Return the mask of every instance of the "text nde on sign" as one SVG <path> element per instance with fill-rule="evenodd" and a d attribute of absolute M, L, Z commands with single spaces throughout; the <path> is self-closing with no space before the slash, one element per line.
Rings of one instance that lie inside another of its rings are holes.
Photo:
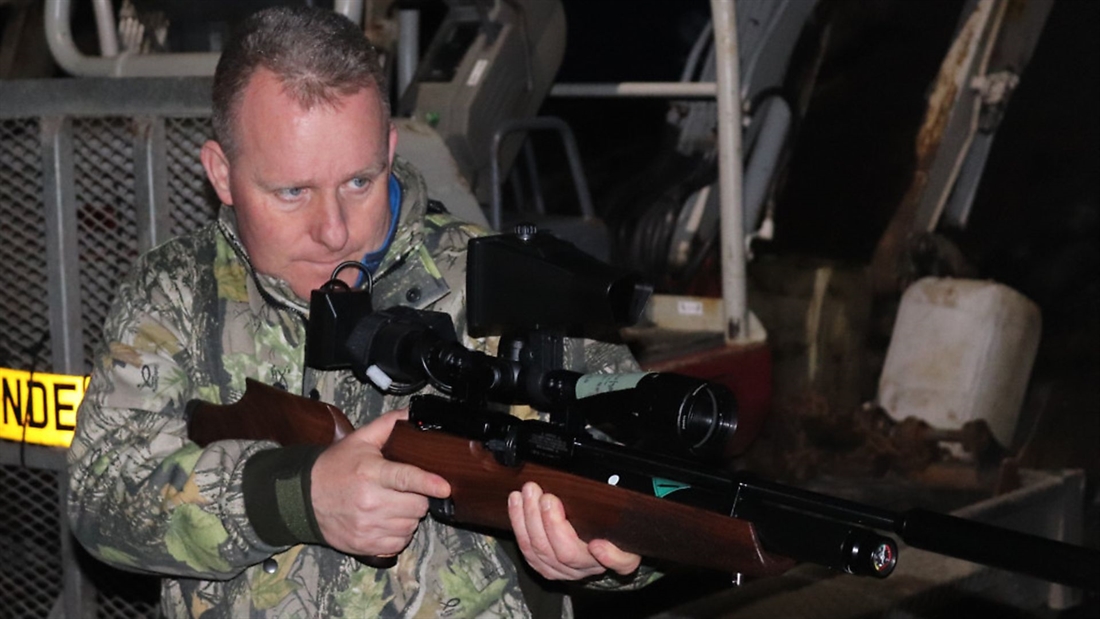
<path fill-rule="evenodd" d="M 83 398 L 88 382 L 88 377 L 42 373 L 0 368 L 0 401 L 3 409 L 0 418 L 0 439 L 4 439 L 48 446 L 68 447 L 72 441 L 78 407 Z"/>

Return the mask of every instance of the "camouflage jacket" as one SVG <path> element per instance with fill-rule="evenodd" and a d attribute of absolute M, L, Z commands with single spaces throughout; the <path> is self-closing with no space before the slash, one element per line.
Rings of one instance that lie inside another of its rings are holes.
<path fill-rule="evenodd" d="M 349 371 L 321 372 L 303 367 L 303 348 L 308 307 L 282 281 L 254 272 L 236 233 L 231 209 L 223 208 L 218 220 L 194 233 L 173 240 L 144 255 L 120 287 L 104 327 L 104 344 L 97 358 L 70 452 L 69 516 L 75 535 L 95 557 L 121 568 L 163 575 L 162 608 L 169 617 L 529 617 L 513 564 L 496 539 L 425 519 L 394 569 L 374 570 L 324 545 L 269 546 L 259 539 L 246 517 L 241 488 L 243 465 L 251 455 L 276 445 L 261 441 L 218 441 L 203 449 L 187 439 L 184 405 L 195 397 L 214 403 L 234 403 L 242 394 L 248 377 L 305 394 L 317 388 L 323 400 L 341 408 L 357 428 L 386 411 L 406 406 L 407 399 L 383 394 L 357 381 Z M 464 335 L 466 241 L 479 230 L 444 213 L 429 213 L 422 177 L 398 158 L 393 169 L 403 188 L 398 232 L 378 272 L 372 301 L 377 309 L 400 304 L 446 312 L 454 318 L 457 332 Z M 571 341 L 566 349 L 567 364 L 580 371 L 633 369 L 633 361 L 619 346 Z M 492 341 L 464 339 L 466 346 L 485 351 Z"/>

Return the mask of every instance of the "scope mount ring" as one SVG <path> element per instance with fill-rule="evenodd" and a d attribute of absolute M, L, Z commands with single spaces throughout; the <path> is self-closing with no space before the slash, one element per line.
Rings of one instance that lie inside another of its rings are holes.
<path fill-rule="evenodd" d="M 414 394 L 430 384 L 445 396 L 451 396 L 453 392 L 454 388 L 438 378 L 432 371 L 430 365 L 422 362 L 421 367 L 425 373 L 426 377 L 415 382 L 407 383 L 392 382 L 384 391 L 389 394 L 401 396 Z"/>
<path fill-rule="evenodd" d="M 403 383 L 393 382 L 388 389 L 384 391 L 389 394 L 401 396 L 414 394 L 428 385 L 428 381 L 426 379 L 415 383 Z"/>

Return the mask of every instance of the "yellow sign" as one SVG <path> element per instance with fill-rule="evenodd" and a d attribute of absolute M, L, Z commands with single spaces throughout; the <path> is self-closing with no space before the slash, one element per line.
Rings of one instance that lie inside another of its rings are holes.
<path fill-rule="evenodd" d="M 2 416 L 0 420 L 0 438 L 42 445 L 68 447 L 72 440 L 75 427 L 77 410 L 87 387 L 89 377 L 52 374 L 0 368 L 0 402 L 2 406 Z"/>

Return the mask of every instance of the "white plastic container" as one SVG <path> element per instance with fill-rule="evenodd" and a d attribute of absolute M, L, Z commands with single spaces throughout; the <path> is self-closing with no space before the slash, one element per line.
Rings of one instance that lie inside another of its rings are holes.
<path fill-rule="evenodd" d="M 971 420 L 985 420 L 995 438 L 1004 446 L 1011 446 L 1041 334 L 1041 316 L 1037 305 L 1013 289 L 995 282 L 963 279 L 924 278 L 911 285 L 903 294 L 878 388 L 878 403 L 896 420 L 914 416 L 939 429 L 958 429 Z"/>

